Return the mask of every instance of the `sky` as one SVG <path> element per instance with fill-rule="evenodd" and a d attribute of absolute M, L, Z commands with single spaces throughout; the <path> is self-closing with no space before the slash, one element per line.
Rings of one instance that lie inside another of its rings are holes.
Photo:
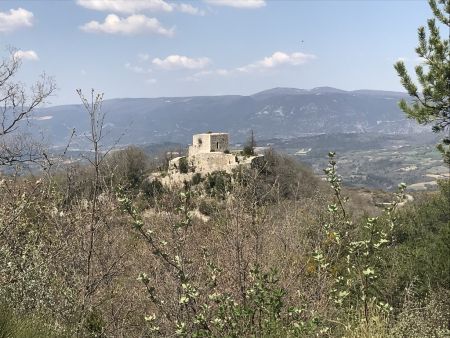
<path fill-rule="evenodd" d="M 402 88 L 392 64 L 401 58 L 411 70 L 419 61 L 414 51 L 417 44 L 417 28 L 425 24 L 432 14 L 426 1 L 391 1 L 374 0 L 370 1 L 238 0 L 200 0 L 196 1 L 146 0 L 91 0 L 15 1 L 1 0 L 0 5 L 0 55 L 6 58 L 8 46 L 14 46 L 22 60 L 19 79 L 30 86 L 43 72 L 55 78 L 58 90 L 51 100 L 51 105 L 80 103 L 75 90 L 79 88 L 86 92 L 92 88 L 105 93 L 105 98 L 220 95 L 233 94 L 248 95 L 274 87 L 291 87 L 307 89 L 323 86 L 330 86 L 346 90 L 371 89 L 401 91 Z"/>

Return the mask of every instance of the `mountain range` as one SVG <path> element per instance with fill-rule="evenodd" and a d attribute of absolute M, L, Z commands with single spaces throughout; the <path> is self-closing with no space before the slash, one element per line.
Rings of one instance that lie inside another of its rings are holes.
<path fill-rule="evenodd" d="M 320 87 L 309 90 L 290 88 L 274 88 L 248 96 L 234 95 L 212 96 L 146 98 L 127 98 L 104 100 L 102 108 L 106 114 L 104 126 L 107 135 L 106 142 L 112 143 L 119 139 L 120 144 L 143 144 L 168 142 L 189 143 L 193 134 L 210 131 L 219 131 L 230 132 L 231 142 L 238 143 L 244 141 L 252 129 L 258 139 L 285 139 L 312 135 L 346 133 L 361 133 L 406 134 L 419 133 L 425 129 L 414 121 L 408 120 L 398 107 L 398 101 L 402 98 L 407 98 L 406 93 L 384 91 L 364 90 L 346 91 L 329 87 Z M 71 145 L 83 149 L 86 145 L 86 135 L 89 131 L 89 116 L 80 104 L 56 106 L 38 109 L 30 119 L 33 130 L 47 136 L 48 142 L 55 146 L 63 146 L 74 129 L 76 134 Z"/>

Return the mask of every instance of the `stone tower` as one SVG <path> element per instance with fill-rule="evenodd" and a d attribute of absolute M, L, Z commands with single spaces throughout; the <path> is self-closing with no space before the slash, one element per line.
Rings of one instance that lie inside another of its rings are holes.
<path fill-rule="evenodd" d="M 189 148 L 189 157 L 197 154 L 205 153 L 220 152 L 224 152 L 228 150 L 229 143 L 228 137 L 228 133 L 205 133 L 201 134 L 197 134 L 193 135 L 193 140 L 192 144 Z"/>

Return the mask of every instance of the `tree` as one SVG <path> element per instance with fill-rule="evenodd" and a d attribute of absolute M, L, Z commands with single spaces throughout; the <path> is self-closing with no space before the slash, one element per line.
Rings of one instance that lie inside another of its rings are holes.
<path fill-rule="evenodd" d="M 138 188 L 144 180 L 149 160 L 147 154 L 141 149 L 135 146 L 126 147 L 128 148 L 113 152 L 111 154 L 107 159 L 106 164 L 111 172 L 111 175 L 115 178 L 113 183 L 118 184 L 125 185 L 130 188 Z"/>
<path fill-rule="evenodd" d="M 418 38 L 419 42 L 416 52 L 423 62 L 414 68 L 421 89 L 412 81 L 406 69 L 404 62 L 398 61 L 394 66 L 401 80 L 402 85 L 413 99 L 413 103 L 409 104 L 404 100 L 401 100 L 399 104 L 401 109 L 411 118 L 415 119 L 420 124 L 428 124 L 433 123 L 432 130 L 435 132 L 443 132 L 444 136 L 438 147 L 444 158 L 444 162 L 450 165 L 450 89 L 450 61 L 449 40 L 441 37 L 439 27 L 439 23 L 447 27 L 445 28 L 446 34 L 450 28 L 450 0 L 429 0 L 429 4 L 435 17 L 428 20 L 428 35 L 423 27 L 418 27 Z"/>
<path fill-rule="evenodd" d="M 36 82 L 27 90 L 23 84 L 16 79 L 21 66 L 21 59 L 15 48 L 9 48 L 7 56 L 0 61 L 0 165 L 10 164 L 32 160 L 37 157 L 36 147 L 28 142 L 23 142 L 26 138 L 20 138 L 20 142 L 18 142 L 17 136 L 10 135 L 20 127 L 21 121 L 26 120 L 35 109 L 44 103 L 49 96 L 55 91 L 56 87 L 54 79 L 42 74 L 40 79 Z"/>
<path fill-rule="evenodd" d="M 254 133 L 252 129 L 251 131 L 251 134 L 245 145 L 243 150 L 243 154 L 249 156 L 253 156 L 254 154 L 254 150 L 256 146 L 256 142 L 254 137 Z"/>

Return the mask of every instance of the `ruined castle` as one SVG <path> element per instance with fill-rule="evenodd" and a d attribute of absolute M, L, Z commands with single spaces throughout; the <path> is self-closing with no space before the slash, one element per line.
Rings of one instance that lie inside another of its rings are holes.
<path fill-rule="evenodd" d="M 263 159 L 263 155 L 246 156 L 239 150 L 229 150 L 229 137 L 228 133 L 207 132 L 207 133 L 197 134 L 193 135 L 192 145 L 189 146 L 187 156 L 181 156 L 170 160 L 167 174 L 161 175 L 158 178 L 162 180 L 163 184 L 169 184 L 169 185 L 191 180 L 193 175 L 197 174 L 204 175 L 217 171 L 223 171 L 229 173 L 240 166 L 251 167 Z"/>

